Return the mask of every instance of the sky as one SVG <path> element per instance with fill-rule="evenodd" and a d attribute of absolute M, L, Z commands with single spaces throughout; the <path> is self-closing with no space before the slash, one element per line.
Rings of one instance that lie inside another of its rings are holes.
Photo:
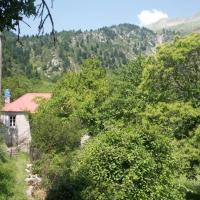
<path fill-rule="evenodd" d="M 200 11 L 200 0 L 54 0 L 54 4 L 51 10 L 55 25 L 55 29 L 58 31 L 67 30 L 87 30 L 100 28 L 104 26 L 116 25 L 122 23 L 129 23 L 144 26 L 163 18 L 185 17 L 189 17 L 194 15 Z M 22 23 L 21 26 L 21 35 L 27 34 L 31 35 L 33 34 L 37 34 L 38 21 L 32 18 L 24 20 L 32 27 L 30 28 Z M 45 32 L 49 32 L 51 30 L 51 26 L 48 20 L 45 25 Z M 50 4 L 51 0 L 45 0 Z"/>

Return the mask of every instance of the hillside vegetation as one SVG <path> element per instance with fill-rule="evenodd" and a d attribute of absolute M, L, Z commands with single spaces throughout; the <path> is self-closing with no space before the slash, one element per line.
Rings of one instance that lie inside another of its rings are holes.
<path fill-rule="evenodd" d="M 79 70 L 82 63 L 86 58 L 97 57 L 102 62 L 102 66 L 109 70 L 116 68 L 122 65 L 127 64 L 128 60 L 133 60 L 138 56 L 142 54 L 146 54 L 155 52 L 155 48 L 158 42 L 158 35 L 148 29 L 129 24 L 120 24 L 122 25 L 101 28 L 97 30 L 83 31 L 65 31 L 57 33 L 57 41 L 55 47 L 52 39 L 49 35 L 39 36 L 25 36 L 20 39 L 20 43 L 16 43 L 17 37 L 11 33 L 5 33 L 3 59 L 4 63 L 3 74 L 5 76 L 11 76 L 19 74 L 24 75 L 29 78 L 35 78 L 48 79 L 53 81 L 58 79 L 62 73 L 71 70 L 75 71 Z M 170 40 L 176 35 L 175 32 L 168 31 L 163 33 L 163 40 Z"/>
<path fill-rule="evenodd" d="M 155 200 L 159 199 L 166 200 L 195 200 L 200 199 L 200 186 L 199 182 L 200 172 L 200 106 L 199 102 L 200 90 L 200 60 L 199 56 L 200 50 L 200 34 L 194 34 L 183 38 L 176 38 L 173 42 L 167 43 L 159 47 L 155 55 L 147 56 L 141 56 L 111 73 L 107 73 L 102 63 L 95 58 L 84 61 L 79 72 L 70 71 L 61 79 L 57 82 L 53 90 L 53 95 L 51 100 L 41 105 L 39 112 L 32 116 L 32 147 L 34 163 L 34 172 L 40 174 L 43 178 L 43 187 L 47 190 L 46 199 L 73 200 L 125 200 L 130 199 Z M 92 137 L 80 148 L 80 137 L 87 133 Z"/>
<path fill-rule="evenodd" d="M 3 88 L 10 88 L 13 100 L 26 92 L 51 91 L 53 95 L 49 101 L 42 103 L 38 112 L 30 116 L 32 133 L 31 156 L 33 163 L 33 173 L 41 175 L 43 182 L 42 187 L 47 200 L 130 200 L 134 199 L 151 200 L 200 200 L 200 194 L 200 105 L 199 101 L 200 93 L 200 34 L 194 34 L 184 37 L 174 37 L 178 34 L 174 31 L 164 30 L 158 34 L 145 28 L 127 24 L 117 26 L 107 27 L 93 31 L 64 31 L 57 34 L 57 42 L 55 47 L 49 35 L 39 36 L 28 36 L 21 38 L 20 43 L 16 43 L 16 35 L 7 32 L 4 44 Z M 4 152 L 3 139 L 0 143 L 0 199 L 24 199 L 24 184 L 17 184 L 21 175 L 16 172 L 17 168 Z M 90 139 L 80 146 L 81 136 L 89 135 Z M 24 160 L 19 161 L 18 169 L 22 167 Z M 169 42 L 157 46 L 165 41 Z"/>
<path fill-rule="evenodd" d="M 26 200 L 26 186 L 25 181 L 24 181 L 26 176 L 25 171 L 26 161 L 27 163 L 28 158 L 27 156 L 23 154 L 19 154 L 18 156 L 14 158 L 15 157 L 10 158 L 7 154 L 5 146 L 2 139 L 1 134 L 0 137 L 0 186 L 0 200 Z"/>

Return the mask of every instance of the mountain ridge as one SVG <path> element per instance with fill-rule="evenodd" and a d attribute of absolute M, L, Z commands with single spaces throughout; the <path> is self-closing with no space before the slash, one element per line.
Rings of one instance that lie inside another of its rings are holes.
<path fill-rule="evenodd" d="M 118 66 L 125 64 L 130 60 L 136 58 L 138 55 L 153 52 L 157 43 L 157 38 L 156 33 L 146 28 L 124 23 L 126 24 L 115 25 L 108 27 L 103 27 L 96 30 L 84 31 L 64 31 L 57 33 L 57 42 L 55 47 L 51 38 L 48 34 L 41 36 L 27 36 L 21 37 L 20 41 L 23 45 L 16 44 L 16 38 L 11 34 L 7 34 L 7 38 L 4 44 L 4 67 L 3 75 L 10 75 L 18 73 L 25 73 L 25 75 L 34 74 L 44 77 L 50 78 L 58 76 L 68 70 L 78 70 L 83 60 L 94 56 L 100 59 L 104 67 L 108 69 L 112 69 Z"/>
<path fill-rule="evenodd" d="M 148 28 L 156 32 L 160 32 L 162 29 L 166 29 L 179 32 L 182 34 L 188 34 L 192 32 L 199 33 L 200 33 L 200 12 L 199 12 L 194 15 L 195 16 L 189 17 L 182 17 L 174 18 L 162 19 L 154 23 L 147 26 L 147 28 Z"/>
<path fill-rule="evenodd" d="M 131 24 L 125 23 L 123 24 L 115 25 L 108 27 L 103 27 L 95 30 L 85 31 L 64 31 L 57 33 L 57 41 L 55 47 L 51 36 L 47 34 L 40 36 L 24 36 L 20 38 L 20 44 L 16 43 L 17 37 L 11 33 L 6 33 L 6 40 L 4 41 L 3 56 L 4 67 L 3 70 L 3 76 L 12 76 L 18 74 L 26 75 L 28 78 L 37 77 L 54 80 L 58 79 L 63 73 L 69 70 L 73 70 L 75 71 L 79 70 L 81 65 L 84 60 L 96 56 L 101 62 L 103 67 L 105 67 L 108 71 L 125 64 L 139 56 L 154 53 L 156 48 L 156 45 L 164 42 L 172 40 L 177 33 L 174 31 L 165 30 L 158 34 L 147 28 Z"/>

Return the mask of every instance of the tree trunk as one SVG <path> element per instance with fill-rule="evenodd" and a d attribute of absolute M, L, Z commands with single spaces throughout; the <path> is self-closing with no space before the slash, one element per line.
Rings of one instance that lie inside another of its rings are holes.
<path fill-rule="evenodd" d="M 2 97 L 2 34 L 0 31 L 0 101 Z"/>

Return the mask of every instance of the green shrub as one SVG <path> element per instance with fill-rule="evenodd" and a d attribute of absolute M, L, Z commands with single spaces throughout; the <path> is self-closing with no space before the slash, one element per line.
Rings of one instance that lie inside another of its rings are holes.
<path fill-rule="evenodd" d="M 76 190 L 79 191 L 79 197 L 75 197 L 75 199 L 93 200 L 107 200 L 112 199 L 119 200 L 132 199 L 153 200 L 157 199 L 168 200 L 179 200 L 183 199 L 183 195 L 175 181 L 178 176 L 177 163 L 173 156 L 172 146 L 166 137 L 153 131 L 140 131 L 131 128 L 129 129 L 111 131 L 103 135 L 98 136 L 81 150 L 80 151 L 72 166 L 74 173 L 76 184 Z"/>

